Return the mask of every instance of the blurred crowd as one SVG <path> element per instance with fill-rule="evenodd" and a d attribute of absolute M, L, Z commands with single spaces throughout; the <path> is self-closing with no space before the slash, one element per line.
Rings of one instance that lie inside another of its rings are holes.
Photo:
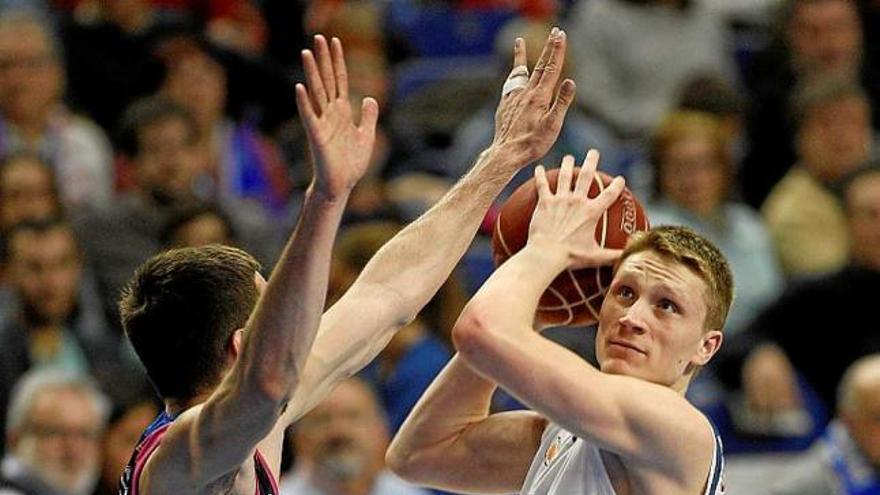
<path fill-rule="evenodd" d="M 578 85 L 561 137 L 542 163 L 555 167 L 566 153 L 580 157 L 592 146 L 602 151 L 602 170 L 622 176 L 646 206 L 652 224 L 686 224 L 715 241 L 730 261 L 738 286 L 721 353 L 700 375 L 689 396 L 721 430 L 730 466 L 728 493 L 849 494 L 880 487 L 880 329 L 872 311 L 880 298 L 880 162 L 876 161 L 880 108 L 880 0 L 0 0 L 0 421 L 0 493 L 67 495 L 111 494 L 139 436 L 161 407 L 119 325 L 116 305 L 120 291 L 138 264 L 165 248 L 221 243 L 244 247 L 261 261 L 267 274 L 294 224 L 311 172 L 292 88 L 301 78 L 300 53 L 315 32 L 340 37 L 345 47 L 353 102 L 370 95 L 380 103 L 379 129 L 371 169 L 352 196 L 334 254 L 328 303 L 339 297 L 381 245 L 440 198 L 492 141 L 494 109 L 512 60 L 514 37 L 524 37 L 531 66 L 552 26 L 564 27 L 570 50 L 563 69 Z M 427 494 L 385 471 L 383 449 L 426 387 L 452 354 L 449 332 L 462 306 L 493 269 L 489 237 L 503 194 L 459 268 L 431 304 L 360 376 L 345 383 L 290 431 L 283 495 Z M 591 332 L 587 329 L 556 329 L 551 337 L 592 360 Z M 522 407 L 501 391 L 494 405 L 498 410 Z M 515 177 L 506 194 L 533 174 L 531 165 Z"/>

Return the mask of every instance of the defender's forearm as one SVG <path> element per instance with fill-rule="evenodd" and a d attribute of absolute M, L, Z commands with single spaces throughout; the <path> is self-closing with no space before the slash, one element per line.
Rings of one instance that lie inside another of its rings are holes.
<path fill-rule="evenodd" d="M 422 216 L 407 227 L 376 254 L 362 272 L 359 283 L 380 287 L 394 303 L 396 321 L 401 324 L 412 320 L 415 316 L 430 300 L 445 281 L 468 248 L 490 205 L 520 167 L 524 165 L 522 157 L 506 156 L 504 150 L 490 148 L 483 152 L 470 172 L 463 177 L 441 200 Z"/>

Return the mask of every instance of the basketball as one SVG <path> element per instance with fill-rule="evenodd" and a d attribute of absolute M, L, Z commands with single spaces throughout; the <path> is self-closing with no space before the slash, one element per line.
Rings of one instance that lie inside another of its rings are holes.
<path fill-rule="evenodd" d="M 612 279 L 612 266 L 573 270 L 569 269 L 557 276 L 542 296 L 538 307 L 537 318 L 540 323 L 551 326 L 584 326 L 596 323 L 604 296 Z M 492 238 L 493 257 L 496 268 L 526 245 L 532 213 L 537 204 L 538 198 L 534 177 L 517 189 L 504 203 L 496 220 Z M 649 222 L 641 204 L 628 188 L 624 188 L 620 196 L 607 210 L 596 225 L 595 237 L 600 246 L 615 249 L 623 249 L 629 237 L 635 231 L 646 231 L 649 227 Z M 589 198 L 595 197 L 610 184 L 612 177 L 598 170 L 590 186 Z M 547 178 L 551 189 L 555 192 L 559 169 L 547 170 Z M 573 188 L 579 171 L 576 167 L 572 183 Z"/>

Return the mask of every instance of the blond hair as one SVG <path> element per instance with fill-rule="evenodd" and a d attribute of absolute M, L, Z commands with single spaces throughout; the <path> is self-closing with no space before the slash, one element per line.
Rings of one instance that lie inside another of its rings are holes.
<path fill-rule="evenodd" d="M 627 245 L 615 268 L 619 267 L 627 257 L 640 252 L 651 251 L 672 259 L 694 271 L 705 282 L 707 289 L 706 297 L 707 313 L 705 325 L 706 330 L 722 330 L 734 297 L 734 285 L 733 278 L 728 262 L 718 248 L 710 241 L 689 228 L 681 226 L 657 226 L 646 232 L 636 232 L 630 237 Z"/>

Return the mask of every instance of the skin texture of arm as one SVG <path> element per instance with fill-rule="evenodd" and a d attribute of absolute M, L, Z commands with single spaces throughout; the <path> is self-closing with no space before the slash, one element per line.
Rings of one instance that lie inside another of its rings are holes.
<path fill-rule="evenodd" d="M 251 457 L 258 442 L 273 467 L 277 469 L 282 437 L 271 433 L 302 377 L 304 367 L 318 328 L 326 295 L 332 247 L 349 193 L 366 169 L 366 160 L 356 161 L 332 154 L 342 147 L 332 144 L 334 139 L 346 138 L 347 142 L 371 144 L 376 115 L 375 101 L 365 100 L 361 127 L 354 127 L 343 112 L 350 112 L 345 81 L 341 47 L 338 40 L 332 40 L 333 57 L 323 36 L 316 39 L 320 70 L 328 72 L 332 92 L 313 92 L 311 103 L 302 85 L 297 88 L 297 98 L 313 145 L 315 169 L 315 178 L 307 193 L 298 224 L 271 276 L 243 333 L 241 349 L 231 370 L 205 402 L 182 413 L 168 430 L 159 449 L 148 462 L 139 484 L 142 493 L 203 493 L 211 485 L 239 473 L 236 487 L 253 490 Z M 340 132 L 332 134 L 334 119 L 338 119 Z"/>
<path fill-rule="evenodd" d="M 444 282 L 467 249 L 489 206 L 517 170 L 544 155 L 558 136 L 567 109 L 574 97 L 574 82 L 566 80 L 556 89 L 565 52 L 565 34 L 556 29 L 550 35 L 535 69 L 523 86 L 502 96 L 496 115 L 496 132 L 492 145 L 481 154 L 472 170 L 432 208 L 385 245 L 368 264 L 350 290 L 325 314 L 312 352 L 306 365 L 303 379 L 284 420 L 291 423 L 320 401 L 337 383 L 365 366 L 385 347 L 397 330 L 413 319 Z M 523 40 L 516 39 L 514 66 L 525 66 L 526 56 Z"/>

